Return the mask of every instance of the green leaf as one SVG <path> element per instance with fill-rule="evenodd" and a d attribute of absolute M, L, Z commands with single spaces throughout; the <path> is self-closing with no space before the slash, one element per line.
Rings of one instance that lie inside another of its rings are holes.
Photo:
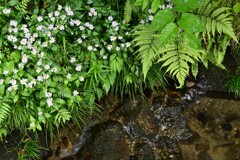
<path fill-rule="evenodd" d="M 192 66 L 192 73 L 195 78 L 195 80 L 198 74 L 198 63 L 196 62 L 197 63 L 193 63 Z"/>
<path fill-rule="evenodd" d="M 149 2 L 149 0 L 143 0 L 142 11 L 146 8 Z"/>
<path fill-rule="evenodd" d="M 174 21 L 175 17 L 170 9 L 163 9 L 165 10 L 161 10 L 157 12 L 154 16 L 153 20 L 151 24 L 151 29 L 158 31 L 162 30 L 166 25 Z"/>
<path fill-rule="evenodd" d="M 12 73 L 12 72 L 14 68 L 14 62 L 12 61 L 8 62 L 5 62 L 3 65 L 3 70 L 6 70 L 10 72 L 8 73 Z"/>
<path fill-rule="evenodd" d="M 17 0 L 12 0 L 9 2 L 10 6 L 14 6 L 20 2 Z"/>
<path fill-rule="evenodd" d="M 136 0 L 134 4 L 136 6 L 142 6 L 143 2 L 143 0 Z"/>
<path fill-rule="evenodd" d="M 170 43 L 174 40 L 175 40 L 176 37 L 178 37 L 179 31 L 179 29 L 176 24 L 172 22 L 173 23 L 170 23 L 164 28 L 163 29 L 161 32 L 160 37 L 160 46 L 164 46 L 169 43 Z"/>
<path fill-rule="evenodd" d="M 105 80 L 103 86 L 104 89 L 107 94 L 110 88 L 110 81 L 109 80 Z"/>
<path fill-rule="evenodd" d="M 238 1 L 233 7 L 233 10 L 237 15 L 240 11 L 240 3 Z"/>
<path fill-rule="evenodd" d="M 15 51 L 11 53 L 11 60 L 12 58 L 15 63 L 19 62 L 19 61 L 21 58 L 20 52 L 16 51 Z"/>
<path fill-rule="evenodd" d="M 3 96 L 5 91 L 5 86 L 4 85 L 0 85 L 0 95 Z"/>
<path fill-rule="evenodd" d="M 186 31 L 195 33 L 196 32 L 203 32 L 204 30 L 204 28 L 201 21 L 198 17 L 193 14 L 189 13 L 183 13 L 181 19 L 177 22 L 180 27 L 184 30 Z"/>
<path fill-rule="evenodd" d="M 174 11 L 182 12 L 186 12 L 193 11 L 193 10 L 198 8 L 201 4 L 201 1 L 199 0 L 172 0 L 171 2 L 173 3 L 174 7 Z"/>
<path fill-rule="evenodd" d="M 157 10 L 161 2 L 159 1 L 161 0 L 155 0 L 152 2 L 151 9 L 154 14 Z"/>
<path fill-rule="evenodd" d="M 197 38 L 198 37 L 194 34 L 190 32 L 186 32 L 188 31 L 184 32 L 182 36 L 183 36 L 183 40 L 192 48 L 199 49 L 201 49 L 201 39 Z"/>

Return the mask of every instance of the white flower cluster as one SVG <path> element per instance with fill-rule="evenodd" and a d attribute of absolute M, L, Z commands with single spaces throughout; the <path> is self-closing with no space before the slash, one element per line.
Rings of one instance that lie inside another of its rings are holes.
<path fill-rule="evenodd" d="M 90 12 L 88 14 L 90 17 L 97 16 L 97 12 L 96 12 L 95 8 L 90 8 Z"/>

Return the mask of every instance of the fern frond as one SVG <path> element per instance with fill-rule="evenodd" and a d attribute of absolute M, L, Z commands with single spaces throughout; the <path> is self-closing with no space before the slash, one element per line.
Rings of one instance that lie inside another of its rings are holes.
<path fill-rule="evenodd" d="M 127 0 L 125 4 L 124 11 L 124 19 L 126 22 L 127 24 L 131 19 L 132 9 L 131 0 Z"/>
<path fill-rule="evenodd" d="M 24 13 L 27 13 L 27 8 L 30 1 L 31 0 L 22 0 L 21 3 L 15 6 L 16 9 Z"/>
<path fill-rule="evenodd" d="M 137 51 L 138 55 L 141 60 L 143 66 L 142 67 L 144 78 L 145 79 L 148 72 L 148 71 L 152 65 L 152 61 L 153 61 L 159 48 L 158 46 L 159 40 L 159 36 L 153 31 L 149 28 L 141 26 L 139 28 L 138 26 L 138 31 L 133 35 L 136 35 L 135 39 L 133 40 L 136 44 L 134 45 L 140 48 Z"/>
<path fill-rule="evenodd" d="M 0 124 L 5 120 L 6 120 L 9 114 L 10 114 L 11 108 L 7 103 L 1 103 L 0 108 Z"/>
<path fill-rule="evenodd" d="M 159 49 L 158 53 L 160 56 L 160 57 L 157 62 L 162 62 L 162 67 L 167 67 L 166 72 L 167 73 L 169 73 L 172 77 L 176 77 L 180 85 L 177 87 L 181 88 L 184 84 L 186 78 L 189 74 L 189 64 L 194 65 L 199 60 L 201 51 L 196 49 L 191 48 L 183 43 L 179 43 L 181 44 L 169 44 L 164 47 Z"/>
<path fill-rule="evenodd" d="M 209 0 L 204 3 L 203 3 L 202 7 L 199 8 L 198 13 L 201 19 L 205 25 L 206 30 L 205 35 L 207 35 L 207 36 L 210 41 L 211 37 L 211 36 L 215 37 L 215 33 L 218 32 L 220 34 L 224 33 L 232 38 L 237 42 L 237 38 L 235 35 L 233 27 L 233 21 L 232 12 L 227 12 L 231 9 L 227 7 L 224 7 L 216 8 Z M 203 9 L 207 9 L 205 13 Z"/>
<path fill-rule="evenodd" d="M 59 84 L 56 89 L 57 89 L 57 93 L 60 97 L 64 98 L 68 98 L 72 96 L 72 92 L 71 91 L 67 86 Z"/>

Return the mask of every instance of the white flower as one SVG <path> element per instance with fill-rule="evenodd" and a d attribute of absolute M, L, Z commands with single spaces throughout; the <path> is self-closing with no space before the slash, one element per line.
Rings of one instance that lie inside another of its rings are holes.
<path fill-rule="evenodd" d="M 108 45 L 107 48 L 109 50 L 113 49 L 112 48 L 112 45 Z"/>
<path fill-rule="evenodd" d="M 31 83 L 29 83 L 27 84 L 26 85 L 27 88 L 32 88 L 33 86 L 33 84 Z"/>
<path fill-rule="evenodd" d="M 113 21 L 111 25 L 113 26 L 111 27 L 116 27 L 120 24 L 115 21 Z"/>
<path fill-rule="evenodd" d="M 10 86 L 12 87 L 12 90 L 17 90 L 19 88 L 17 87 L 19 86 L 15 85 Z"/>
<path fill-rule="evenodd" d="M 38 66 L 41 66 L 42 64 L 43 63 L 39 60 L 37 63 Z"/>
<path fill-rule="evenodd" d="M 54 37 L 50 37 L 50 39 L 49 43 L 55 43 L 55 38 Z"/>
<path fill-rule="evenodd" d="M 12 42 L 16 42 L 17 40 L 18 39 L 14 36 L 12 36 Z"/>
<path fill-rule="evenodd" d="M 37 19 L 38 22 L 40 22 L 44 19 L 43 18 L 42 16 L 38 16 Z"/>
<path fill-rule="evenodd" d="M 60 12 L 59 11 L 55 11 L 54 14 L 57 18 L 60 14 Z"/>
<path fill-rule="evenodd" d="M 11 30 L 15 33 L 19 32 L 18 31 L 18 28 L 14 28 Z"/>
<path fill-rule="evenodd" d="M 24 68 L 24 64 L 23 63 L 19 63 L 18 66 L 19 68 L 23 69 Z"/>
<path fill-rule="evenodd" d="M 25 38 L 30 38 L 31 34 L 29 33 L 25 33 L 24 37 L 25 35 Z"/>
<path fill-rule="evenodd" d="M 8 87 L 7 91 L 12 91 L 12 86 L 11 86 L 9 87 Z"/>
<path fill-rule="evenodd" d="M 3 73 L 5 75 L 6 75 L 10 72 L 8 70 L 4 70 Z"/>
<path fill-rule="evenodd" d="M 88 37 L 84 34 L 82 34 L 82 38 L 85 39 Z"/>
<path fill-rule="evenodd" d="M 153 16 L 152 15 L 148 17 L 148 20 L 152 21 L 153 20 Z"/>
<path fill-rule="evenodd" d="M 43 77 L 42 76 L 38 76 L 37 79 L 39 82 L 43 82 Z"/>
<path fill-rule="evenodd" d="M 142 20 L 140 20 L 140 24 L 145 24 L 145 22 L 142 18 Z"/>
<path fill-rule="evenodd" d="M 71 74 L 69 72 L 66 77 L 68 79 L 72 78 L 71 77 Z"/>
<path fill-rule="evenodd" d="M 33 36 L 35 38 L 39 37 L 38 36 L 38 33 L 34 33 Z"/>
<path fill-rule="evenodd" d="M 79 28 L 81 31 L 86 29 L 85 28 L 84 26 L 80 26 Z"/>
<path fill-rule="evenodd" d="M 22 24 L 21 26 L 21 30 L 23 30 L 27 29 L 27 25 L 26 24 Z"/>
<path fill-rule="evenodd" d="M 151 8 L 150 10 L 149 8 L 148 13 L 150 13 L 151 15 L 152 12 Z"/>
<path fill-rule="evenodd" d="M 53 99 L 52 98 L 48 98 L 46 102 L 47 102 L 48 107 L 54 106 L 53 105 Z"/>
<path fill-rule="evenodd" d="M 44 69 L 49 70 L 50 69 L 50 65 L 48 64 L 44 66 Z"/>
<path fill-rule="evenodd" d="M 46 34 L 48 37 L 51 37 L 51 32 L 49 31 L 47 31 Z"/>
<path fill-rule="evenodd" d="M 16 74 L 18 73 L 18 70 L 17 69 L 13 69 L 13 73 Z"/>
<path fill-rule="evenodd" d="M 88 50 L 91 51 L 93 50 L 93 46 L 88 46 Z"/>
<path fill-rule="evenodd" d="M 43 77 L 44 80 L 46 80 L 50 77 L 49 74 L 44 74 Z"/>
<path fill-rule="evenodd" d="M 81 76 L 79 79 L 80 81 L 84 81 L 84 77 Z"/>
<path fill-rule="evenodd" d="M 81 71 L 82 69 L 82 65 L 81 64 L 77 64 L 75 70 L 77 71 Z"/>
<path fill-rule="evenodd" d="M 118 36 L 118 38 L 120 41 L 123 37 L 122 36 Z"/>
<path fill-rule="evenodd" d="M 33 78 L 30 83 L 34 85 L 36 85 L 36 80 L 37 79 Z"/>
<path fill-rule="evenodd" d="M 91 24 L 87 27 L 91 30 L 95 29 L 93 28 L 95 27 Z"/>
<path fill-rule="evenodd" d="M 51 70 L 51 72 L 56 73 L 57 71 L 57 67 L 53 67 Z"/>
<path fill-rule="evenodd" d="M 126 44 L 122 43 L 120 44 L 123 49 L 125 46 L 125 45 Z"/>
<path fill-rule="evenodd" d="M 65 15 L 61 15 L 60 18 L 62 20 L 63 20 L 67 17 Z"/>
<path fill-rule="evenodd" d="M 36 30 L 40 31 L 44 28 L 43 27 L 42 25 L 38 25 L 36 28 Z"/>
<path fill-rule="evenodd" d="M 7 15 L 10 14 L 11 10 L 12 9 L 5 8 L 2 10 L 3 14 Z"/>
<path fill-rule="evenodd" d="M 4 79 L 0 79 L 0 84 L 1 86 L 4 82 Z"/>
<path fill-rule="evenodd" d="M 15 20 L 11 20 L 10 22 L 10 26 L 18 27 L 17 26 L 18 22 Z"/>
<path fill-rule="evenodd" d="M 78 26 L 81 24 L 80 20 L 75 20 L 74 23 Z"/>
<path fill-rule="evenodd" d="M 50 19 L 53 23 L 55 21 L 55 17 L 51 17 Z"/>
<path fill-rule="evenodd" d="M 108 16 L 108 20 L 111 21 L 113 20 L 113 17 L 112 16 Z"/>
<path fill-rule="evenodd" d="M 76 58 L 74 57 L 73 57 L 70 59 L 70 63 L 72 63 L 76 62 Z"/>
<path fill-rule="evenodd" d="M 66 28 L 62 25 L 61 24 L 58 28 L 60 29 L 58 30 L 64 30 Z"/>
<path fill-rule="evenodd" d="M 127 48 L 131 46 L 132 45 L 128 42 L 125 44 Z"/>
<path fill-rule="evenodd" d="M 66 6 L 65 10 L 67 15 L 69 16 L 73 16 L 74 13 L 73 12 L 69 6 Z"/>
<path fill-rule="evenodd" d="M 73 91 L 73 96 L 76 96 L 80 93 L 76 90 Z"/>
<path fill-rule="evenodd" d="M 69 26 L 74 26 L 75 22 L 72 18 L 69 23 L 71 25 Z"/>
<path fill-rule="evenodd" d="M 38 116 L 40 116 L 44 113 L 41 111 L 40 111 L 38 112 Z"/>
<path fill-rule="evenodd" d="M 107 59 L 107 55 L 103 55 L 102 59 L 103 57 L 103 59 Z"/>
<path fill-rule="evenodd" d="M 30 123 L 30 128 L 31 128 L 35 127 L 35 123 L 33 122 Z"/>
<path fill-rule="evenodd" d="M 58 9 L 59 11 L 62 10 L 62 6 L 58 4 Z"/>
<path fill-rule="evenodd" d="M 116 51 L 120 51 L 120 47 L 117 46 L 116 49 Z"/>
<path fill-rule="evenodd" d="M 49 30 L 53 30 L 54 29 L 54 25 L 52 24 L 51 23 L 48 27 Z"/>
<path fill-rule="evenodd" d="M 9 33 L 12 33 L 13 32 L 13 28 L 11 27 L 9 27 L 8 30 Z"/>
<path fill-rule="evenodd" d="M 43 47 L 47 47 L 48 45 L 48 43 L 47 42 L 43 42 L 42 45 Z"/>
<path fill-rule="evenodd" d="M 8 82 L 11 83 L 12 85 L 16 85 L 17 81 L 14 79 L 12 79 Z"/>
<path fill-rule="evenodd" d="M 20 41 L 21 45 L 26 45 L 27 43 L 27 39 L 24 38 Z"/>
<path fill-rule="evenodd" d="M 46 98 L 51 98 L 52 97 L 52 93 L 50 92 L 46 92 L 45 95 Z"/>
<path fill-rule="evenodd" d="M 78 38 L 77 41 L 78 44 L 81 44 L 83 42 L 81 38 Z"/>
<path fill-rule="evenodd" d="M 28 59 L 28 57 L 25 53 L 22 57 L 22 61 L 21 59 L 22 63 L 27 63 Z"/>
<path fill-rule="evenodd" d="M 17 47 L 18 50 L 22 50 L 23 48 L 21 45 Z"/>
<path fill-rule="evenodd" d="M 43 69 L 38 67 L 36 70 L 37 73 L 40 73 L 42 70 Z"/>
<path fill-rule="evenodd" d="M 48 17 L 51 18 L 52 18 L 53 14 L 54 13 L 48 13 Z"/>
<path fill-rule="evenodd" d="M 39 58 L 43 58 L 44 56 L 44 52 L 42 50 L 42 53 L 41 51 L 39 55 L 38 53 L 38 56 Z"/>
<path fill-rule="evenodd" d="M 20 80 L 20 82 L 22 85 L 26 85 L 27 81 L 28 80 L 24 78 Z"/>
<path fill-rule="evenodd" d="M 110 36 L 110 41 L 115 41 L 116 39 L 116 37 L 114 36 Z"/>

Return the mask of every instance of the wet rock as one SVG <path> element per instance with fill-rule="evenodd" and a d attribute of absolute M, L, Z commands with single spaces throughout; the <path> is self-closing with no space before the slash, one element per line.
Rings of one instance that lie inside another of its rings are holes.
<path fill-rule="evenodd" d="M 187 145 L 179 141 L 178 144 L 182 152 L 182 154 L 185 160 L 196 160 L 192 157 L 197 157 L 197 160 L 236 160 L 240 159 L 240 140 L 238 136 L 240 125 L 240 101 L 229 99 L 211 98 L 207 96 L 200 98 L 200 103 L 195 103 L 189 106 L 184 112 L 187 124 L 192 132 L 196 133 L 197 137 L 187 144 Z"/>

